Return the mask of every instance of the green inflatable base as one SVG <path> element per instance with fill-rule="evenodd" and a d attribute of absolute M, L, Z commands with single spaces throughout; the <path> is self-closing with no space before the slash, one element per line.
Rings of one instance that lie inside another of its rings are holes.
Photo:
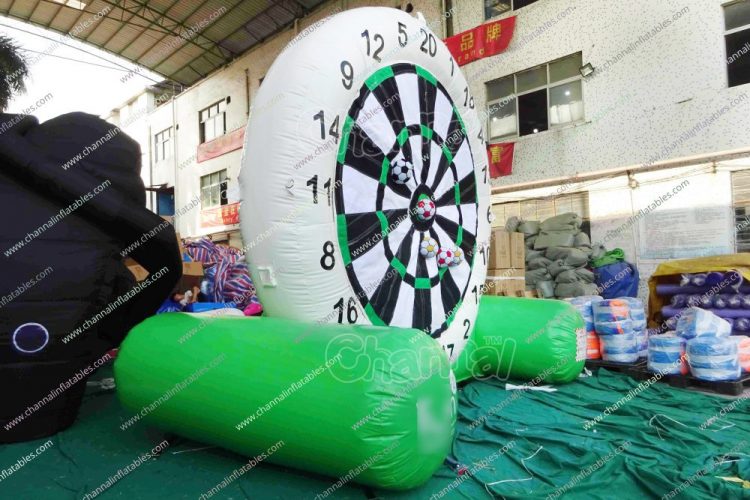
<path fill-rule="evenodd" d="M 134 412 L 134 422 L 142 420 L 192 439 L 218 445 L 247 456 L 263 457 L 264 461 L 286 465 L 376 487 L 392 489 L 409 489 L 424 483 L 443 462 L 452 445 L 456 407 L 455 382 L 446 356 L 436 341 L 416 330 L 368 326 L 313 325 L 273 318 L 217 317 L 168 312 L 148 319 L 132 330 L 125 340 L 114 368 L 121 403 Z"/>
<path fill-rule="evenodd" d="M 544 383 L 566 383 L 576 379 L 583 369 L 586 356 L 586 336 L 583 319 L 575 308 L 564 301 L 490 296 L 482 296 L 475 328 L 467 344 L 452 366 L 458 382 L 474 378 L 496 377 L 502 380 L 511 378 L 529 381 L 533 384 Z"/>

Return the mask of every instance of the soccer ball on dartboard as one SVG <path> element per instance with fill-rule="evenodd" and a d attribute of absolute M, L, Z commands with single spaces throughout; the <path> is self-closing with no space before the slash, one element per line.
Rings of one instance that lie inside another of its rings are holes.
<path fill-rule="evenodd" d="M 455 248 L 453 251 L 453 262 L 449 265 L 454 266 L 459 265 L 464 259 L 464 253 L 462 249 L 460 248 Z"/>
<path fill-rule="evenodd" d="M 434 202 L 428 198 L 424 198 L 417 202 L 416 211 L 417 216 L 419 219 L 424 221 L 432 219 L 434 216 L 436 211 L 436 207 Z"/>
<path fill-rule="evenodd" d="M 452 250 L 441 248 L 437 254 L 437 263 L 439 268 L 444 268 L 454 264 L 454 254 Z"/>
<path fill-rule="evenodd" d="M 406 184 L 412 176 L 413 166 L 411 163 L 404 159 L 398 159 L 393 162 L 390 173 L 392 180 L 397 184 Z"/>
<path fill-rule="evenodd" d="M 438 251 L 438 244 L 436 240 L 428 236 L 425 236 L 420 244 L 420 255 L 424 258 L 434 258 Z"/>

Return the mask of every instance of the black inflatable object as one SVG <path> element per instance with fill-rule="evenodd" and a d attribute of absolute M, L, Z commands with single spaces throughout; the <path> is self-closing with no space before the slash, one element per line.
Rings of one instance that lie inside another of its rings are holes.
<path fill-rule="evenodd" d="M 181 261 L 173 227 L 164 227 L 130 254 L 151 273 L 160 274 L 145 287 L 138 286 L 123 262 L 120 252 L 164 221 L 145 208 L 145 190 L 140 177 L 141 160 L 140 146 L 116 127 L 92 115 L 71 112 L 40 124 L 34 117 L 0 114 L 0 331 L 0 443 L 42 438 L 68 427 L 75 420 L 86 383 L 84 378 L 67 387 L 77 374 L 120 343 L 131 328 L 156 311 L 181 277 Z M 88 326 L 70 339 L 69 335 L 84 326 Z"/>

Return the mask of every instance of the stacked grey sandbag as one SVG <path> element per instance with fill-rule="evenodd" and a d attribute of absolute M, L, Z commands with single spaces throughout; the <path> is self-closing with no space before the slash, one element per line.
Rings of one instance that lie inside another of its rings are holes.
<path fill-rule="evenodd" d="M 508 221 L 508 228 L 515 226 L 516 231 L 524 233 L 527 250 L 526 257 L 526 281 L 528 289 L 536 290 L 545 298 L 566 298 L 596 294 L 597 287 L 594 283 L 594 274 L 586 268 L 592 253 L 591 241 L 587 234 L 581 231 L 581 219 L 576 213 L 567 213 L 547 219 L 541 223 L 537 221 Z"/>

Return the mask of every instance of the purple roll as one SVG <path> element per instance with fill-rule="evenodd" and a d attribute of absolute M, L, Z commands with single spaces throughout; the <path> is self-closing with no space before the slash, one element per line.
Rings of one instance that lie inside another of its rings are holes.
<path fill-rule="evenodd" d="M 677 308 L 686 307 L 687 305 L 687 300 L 688 296 L 684 294 L 677 294 L 672 297 L 671 301 L 671 305 L 674 307 L 679 307 Z"/>
<path fill-rule="evenodd" d="M 720 284 L 725 278 L 725 273 L 721 272 L 710 272 L 706 274 L 705 285 L 712 286 Z"/>
<path fill-rule="evenodd" d="M 703 273 L 698 273 L 700 274 L 696 274 L 690 275 L 689 281 L 691 285 L 696 286 L 702 286 L 706 285 L 706 283 L 707 275 Z"/>
<path fill-rule="evenodd" d="M 750 319 L 746 318 L 739 318 L 734 321 L 734 330 L 742 332 L 750 332 Z"/>
<path fill-rule="evenodd" d="M 717 309 L 727 309 L 729 300 L 729 295 L 723 294 L 718 294 L 713 297 L 713 307 Z"/>
<path fill-rule="evenodd" d="M 750 295 L 741 295 L 741 307 L 744 309 L 750 309 Z"/>
<path fill-rule="evenodd" d="M 742 308 L 742 299 L 740 295 L 736 294 L 729 296 L 728 305 L 729 309 L 738 309 Z"/>

